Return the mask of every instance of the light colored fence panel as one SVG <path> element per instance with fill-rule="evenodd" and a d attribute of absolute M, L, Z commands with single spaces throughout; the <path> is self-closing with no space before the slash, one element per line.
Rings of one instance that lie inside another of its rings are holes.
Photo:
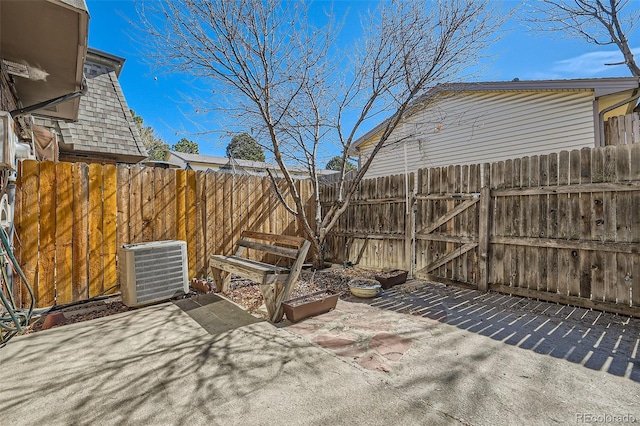
<path fill-rule="evenodd" d="M 233 244 L 244 230 L 262 231 L 294 236 L 300 230 L 292 214 L 280 206 L 267 178 L 166 169 L 91 164 L 38 162 L 28 160 L 20 164 L 17 184 L 15 225 L 20 243 L 16 251 L 25 274 L 35 291 L 37 308 L 85 300 L 106 293 L 117 291 L 118 278 L 117 263 L 117 247 L 124 244 L 170 239 L 182 239 L 188 241 L 189 277 L 207 276 L 208 257 L 214 253 L 232 254 Z M 299 181 L 299 189 L 311 211 L 314 205 L 307 200 L 312 195 L 309 181 Z M 26 306 L 28 299 L 22 283 L 14 285 L 16 299 Z M 278 183 L 284 189 L 284 181 Z M 286 199 L 292 203 L 290 194 Z"/>

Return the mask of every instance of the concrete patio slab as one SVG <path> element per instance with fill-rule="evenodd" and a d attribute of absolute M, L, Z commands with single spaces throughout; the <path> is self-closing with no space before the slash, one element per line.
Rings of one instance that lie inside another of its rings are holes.
<path fill-rule="evenodd" d="M 341 301 L 329 317 L 315 317 L 293 325 L 256 322 L 229 307 L 223 298 L 179 308 L 173 302 L 15 338 L 0 353 L 4 374 L 0 384 L 0 419 L 3 424 L 91 425 L 100 424 L 270 425 L 281 423 L 300 425 L 481 424 L 492 425 L 533 424 L 586 424 L 599 416 L 640 421 L 640 370 L 637 320 L 566 310 L 562 307 L 492 294 L 481 295 L 436 286 L 405 292 L 398 288 L 371 302 L 388 308 Z M 221 312 L 231 310 L 236 317 L 236 327 Z M 369 328 L 368 323 L 387 324 L 381 331 Z M 320 335 L 326 344 L 326 348 L 312 342 Z M 377 351 L 393 355 L 387 358 Z"/>

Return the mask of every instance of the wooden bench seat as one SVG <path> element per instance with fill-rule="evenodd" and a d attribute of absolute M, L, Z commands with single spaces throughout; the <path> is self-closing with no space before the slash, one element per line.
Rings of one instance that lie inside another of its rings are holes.
<path fill-rule="evenodd" d="M 293 286 L 297 280 L 309 249 L 310 243 L 305 238 L 244 231 L 241 235 L 235 255 L 212 255 L 209 260 L 209 266 L 218 291 L 228 291 L 231 273 L 250 279 L 259 283 L 271 321 L 278 322 L 282 319 L 283 313 L 281 303 L 290 297 Z M 243 257 L 246 248 L 284 258 L 295 259 L 290 268 Z M 259 241 L 266 241 L 272 244 L 268 244 Z"/>

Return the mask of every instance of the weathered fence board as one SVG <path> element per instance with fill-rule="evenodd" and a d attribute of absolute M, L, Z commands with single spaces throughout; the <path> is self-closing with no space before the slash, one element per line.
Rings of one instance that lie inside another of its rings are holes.
<path fill-rule="evenodd" d="M 640 113 L 636 112 L 635 113 L 619 116 L 609 118 L 605 123 L 605 145 L 620 145 L 640 143 Z"/>
<path fill-rule="evenodd" d="M 327 242 L 329 258 L 337 262 L 350 262 L 373 268 L 406 268 L 416 272 L 418 277 L 477 288 L 484 288 L 541 299 L 640 316 L 640 166 L 640 145 L 635 143 L 520 158 L 483 165 L 421 169 L 416 174 L 415 193 L 408 202 L 416 206 L 414 215 L 405 215 L 395 198 L 404 194 L 385 191 L 385 177 L 361 182 L 360 190 L 337 228 L 331 231 Z M 399 259 L 392 250 L 414 237 L 416 250 L 409 253 L 403 250 Z M 322 190 L 322 201 L 327 205 L 336 196 L 336 184 Z M 405 184 L 404 175 L 390 177 L 391 187 Z M 481 192 L 479 204 L 469 201 L 471 194 Z M 480 168 L 486 182 L 480 186 Z M 482 224 L 484 217 L 491 217 L 486 227 Z M 407 267 L 407 254 L 412 263 Z"/>
<path fill-rule="evenodd" d="M 58 195 L 56 203 L 55 255 L 56 271 L 56 301 L 61 304 L 67 304 L 73 302 L 73 288 L 72 284 L 73 280 L 73 234 L 72 230 L 73 224 L 73 188 L 72 163 L 60 163 L 57 168 L 57 189 Z"/>
<path fill-rule="evenodd" d="M 20 164 L 17 183 L 15 223 L 18 243 L 16 251 L 25 274 L 35 291 L 36 306 L 41 307 L 80 301 L 103 294 L 117 291 L 118 278 L 117 249 L 121 245 L 163 239 L 182 239 L 188 241 L 189 277 L 206 276 L 209 255 L 213 253 L 231 253 L 233 243 L 244 230 L 266 231 L 285 235 L 297 232 L 293 215 L 282 208 L 273 196 L 269 179 L 265 178 L 178 170 L 76 163 L 60 163 L 25 161 Z M 16 279 L 14 295 L 25 307 L 29 301 L 22 283 Z M 309 182 L 301 181 L 298 189 L 306 203 L 311 193 Z M 278 220 L 269 220 L 274 210 L 278 210 Z"/>

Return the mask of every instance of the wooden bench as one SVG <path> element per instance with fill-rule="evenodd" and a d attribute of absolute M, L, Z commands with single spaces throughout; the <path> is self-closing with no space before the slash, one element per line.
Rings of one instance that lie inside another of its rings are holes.
<path fill-rule="evenodd" d="M 310 246 L 310 242 L 300 237 L 269 234 L 256 232 L 243 231 L 237 245 L 236 255 L 211 255 L 209 262 L 209 266 L 218 291 L 228 291 L 231 275 L 233 273 L 252 280 L 258 282 L 264 298 L 269 317 L 272 322 L 279 322 L 283 315 L 282 302 L 289 298 L 294 284 L 298 278 Z M 245 249 L 250 249 L 286 258 L 295 259 L 291 267 L 281 266 L 254 260 L 244 257 Z"/>

